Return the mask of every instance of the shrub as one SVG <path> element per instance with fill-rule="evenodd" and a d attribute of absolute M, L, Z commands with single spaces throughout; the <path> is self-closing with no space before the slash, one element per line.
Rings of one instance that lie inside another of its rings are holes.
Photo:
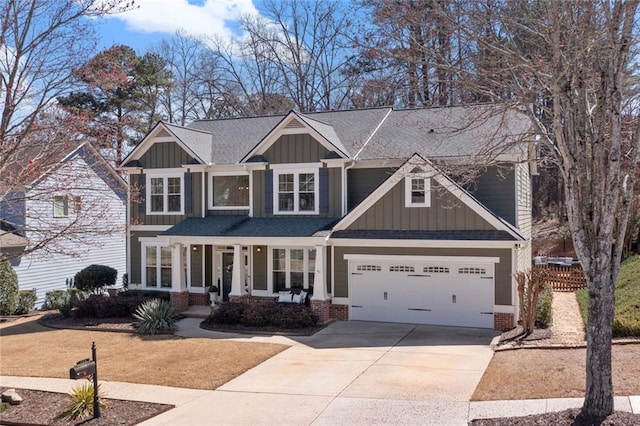
<path fill-rule="evenodd" d="M 87 294 L 80 290 L 76 289 L 69 289 L 65 290 L 54 290 L 45 294 L 45 301 L 43 305 L 43 309 L 57 309 L 64 317 L 68 317 L 72 314 L 72 309 L 79 303 L 87 298 Z"/>
<path fill-rule="evenodd" d="M 276 313 L 275 304 L 269 305 L 253 304 L 255 305 L 248 305 L 244 311 L 240 323 L 243 325 L 253 327 L 268 326 L 273 325 L 271 319 L 274 315 Z"/>
<path fill-rule="evenodd" d="M 551 285 L 545 285 L 545 286 L 539 297 L 537 304 L 536 313 L 536 326 L 542 328 L 547 328 L 552 321 L 552 309 L 553 293 L 553 289 Z"/>
<path fill-rule="evenodd" d="M 271 320 L 274 326 L 290 329 L 298 329 L 316 326 L 318 321 L 317 317 L 310 308 L 304 305 L 296 304 L 276 304 L 277 309 Z"/>
<path fill-rule="evenodd" d="M 26 314 L 32 311 L 35 307 L 37 299 L 37 293 L 35 288 L 31 290 L 23 290 L 19 291 L 18 305 L 14 313 L 17 315 L 21 315 Z"/>
<path fill-rule="evenodd" d="M 102 265 L 90 265 L 77 273 L 74 278 L 74 283 L 75 287 L 81 290 L 96 294 L 102 292 L 103 287 L 115 285 L 117 276 L 117 270 L 108 266 Z"/>
<path fill-rule="evenodd" d="M 156 334 L 162 332 L 175 331 L 177 328 L 177 321 L 176 323 L 177 312 L 170 302 L 159 299 L 153 299 L 145 302 L 138 307 L 133 317 L 140 321 L 136 331 L 140 334 Z"/>
<path fill-rule="evenodd" d="M 85 383 L 72 389 L 69 395 L 72 402 L 67 406 L 62 415 L 67 418 L 73 419 L 77 419 L 85 417 L 93 417 L 93 408 L 94 388 L 92 384 L 88 383 Z M 103 400 L 105 396 L 101 389 L 101 385 L 98 385 L 98 397 L 99 407 L 102 411 L 106 406 Z"/>
<path fill-rule="evenodd" d="M 0 262 L 0 315 L 12 315 L 17 308 L 19 295 L 19 287 L 17 274 L 7 259 L 5 259 Z"/>
<path fill-rule="evenodd" d="M 237 303 L 229 302 L 221 305 L 214 311 L 209 320 L 209 322 L 216 324 L 224 324 L 229 325 L 236 324 L 240 324 L 242 320 L 244 312 L 248 307 L 250 305 L 243 303 Z"/>
<path fill-rule="evenodd" d="M 73 313 L 74 317 L 78 318 L 89 317 L 102 318 L 125 317 L 131 316 L 138 306 L 145 301 L 141 298 L 125 298 L 117 296 L 111 297 L 107 297 L 103 295 L 91 295 L 90 297 L 76 304 Z"/>

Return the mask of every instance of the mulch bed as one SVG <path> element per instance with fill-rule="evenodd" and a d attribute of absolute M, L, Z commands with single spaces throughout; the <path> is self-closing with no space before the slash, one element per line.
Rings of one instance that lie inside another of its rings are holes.
<path fill-rule="evenodd" d="M 503 332 L 500 337 L 498 345 L 502 345 L 511 343 L 530 342 L 545 340 L 551 338 L 553 334 L 551 327 L 545 328 L 536 328 L 528 335 L 524 335 L 522 326 L 518 324 L 518 326 L 510 330 Z"/>
<path fill-rule="evenodd" d="M 53 328 L 103 331 L 118 332 L 135 333 L 136 329 L 136 320 L 132 317 L 98 318 L 75 318 L 71 317 L 65 318 L 62 314 L 56 313 L 50 313 L 43 316 L 39 321 L 43 325 Z"/>
<path fill-rule="evenodd" d="M 579 409 L 569 409 L 564 411 L 518 417 L 487 419 L 480 419 L 472 420 L 469 424 L 475 426 L 546 426 L 550 425 L 561 426 L 594 426 L 598 425 L 611 426 L 635 426 L 640 425 L 640 415 L 627 412 L 618 411 L 605 418 L 598 418 L 582 416 Z"/>
<path fill-rule="evenodd" d="M 0 423 L 4 425 L 89 425 L 96 426 L 119 425 L 135 425 L 174 408 L 174 406 L 164 404 L 121 400 L 105 398 L 106 408 L 101 410 L 101 417 L 97 419 L 88 418 L 72 420 L 60 417 L 60 415 L 70 403 L 69 395 L 61 393 L 22 389 L 16 389 L 17 393 L 23 398 L 23 402 L 19 405 L 9 407 L 6 411 L 0 413 Z M 9 388 L 0 388 L 1 392 Z"/>

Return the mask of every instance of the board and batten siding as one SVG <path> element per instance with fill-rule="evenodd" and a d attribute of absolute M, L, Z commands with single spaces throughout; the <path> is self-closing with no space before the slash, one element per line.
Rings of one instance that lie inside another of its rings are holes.
<path fill-rule="evenodd" d="M 139 161 L 144 169 L 178 168 L 193 161 L 192 160 L 194 159 L 175 142 L 156 142 L 142 155 Z"/>
<path fill-rule="evenodd" d="M 512 164 L 505 165 L 493 166 L 488 167 L 481 172 L 476 180 L 469 184 L 465 185 L 465 189 L 475 197 L 476 199 L 490 210 L 514 226 L 518 226 L 516 215 L 516 188 L 514 168 Z"/>
<path fill-rule="evenodd" d="M 27 229 L 48 229 L 57 232 L 69 226 L 70 237 L 63 237 L 47 245 L 56 251 L 38 250 L 14 261 L 21 291 L 36 289 L 37 297 L 36 306 L 40 306 L 44 302 L 46 293 L 55 290 L 65 290 L 77 272 L 90 265 L 95 264 L 110 266 L 118 271 L 116 286 L 121 286 L 122 276 L 126 271 L 126 204 L 85 161 L 81 156 L 77 156 L 64 164 L 30 189 L 27 200 L 25 224 Z M 53 201 L 54 195 L 69 195 L 69 213 L 67 218 L 53 218 Z M 27 237 L 36 245 L 42 237 L 32 231 Z M 80 213 L 76 213 L 74 199 L 78 195 L 82 201 Z M 73 235 L 75 229 L 83 234 Z M 73 221 L 77 225 L 70 225 Z"/>
<path fill-rule="evenodd" d="M 347 228 L 351 230 L 405 230 L 436 231 L 459 230 L 494 230 L 493 226 L 463 203 L 454 195 L 435 181 L 431 179 L 431 207 L 405 207 L 405 182 L 403 178 L 352 224 Z"/>
<path fill-rule="evenodd" d="M 349 169 L 347 172 L 347 198 L 348 196 L 347 206 L 348 212 L 359 204 L 377 188 L 381 184 L 389 178 L 396 170 L 392 168 L 365 168 L 361 169 Z"/>
<path fill-rule="evenodd" d="M 348 266 L 348 261 L 343 258 L 345 254 L 395 255 L 408 256 L 448 256 L 499 257 L 499 263 L 495 264 L 495 305 L 512 305 L 511 287 L 512 283 L 512 249 L 485 249 L 449 248 L 419 248 L 403 247 L 399 248 L 389 247 L 334 247 L 334 276 L 333 297 L 348 297 L 348 279 L 349 275 Z"/>
<path fill-rule="evenodd" d="M 288 135 L 283 135 L 268 148 L 263 154 L 264 158 L 270 163 L 275 164 L 314 163 L 318 162 L 326 157 L 328 150 L 308 134 L 292 134 Z"/>
<path fill-rule="evenodd" d="M 141 244 L 138 238 L 151 237 L 156 237 L 160 233 L 153 231 L 133 231 L 130 240 L 129 253 L 131 273 L 129 280 L 129 284 L 141 284 L 141 276 L 142 258 L 143 254 L 141 248 Z"/>

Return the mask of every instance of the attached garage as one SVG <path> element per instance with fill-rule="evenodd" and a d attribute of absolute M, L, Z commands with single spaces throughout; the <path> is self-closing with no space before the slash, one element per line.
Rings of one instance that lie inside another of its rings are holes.
<path fill-rule="evenodd" d="M 437 256 L 386 256 L 345 254 L 349 267 L 350 320 L 360 320 L 489 328 L 494 328 L 494 265 L 499 262 L 498 258 L 486 257 Z"/>

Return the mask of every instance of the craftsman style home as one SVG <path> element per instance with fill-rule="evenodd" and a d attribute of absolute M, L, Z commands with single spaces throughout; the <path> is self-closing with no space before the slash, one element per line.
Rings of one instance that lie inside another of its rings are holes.
<path fill-rule="evenodd" d="M 382 108 L 311 113 L 291 112 L 285 115 L 197 121 L 186 127 L 160 122 L 123 161 L 122 169 L 128 173 L 131 187 L 129 206 L 128 272 L 131 288 L 171 292 L 173 304 L 183 311 L 190 304 L 207 304 L 209 286 L 216 285 L 223 300 L 243 298 L 254 303 L 293 297 L 288 292 L 297 289 L 322 319 L 362 320 L 495 328 L 513 326 L 518 310 L 514 273 L 531 267 L 531 210 L 530 177 L 533 170 L 530 123 L 524 114 L 483 106 L 405 110 Z"/>

